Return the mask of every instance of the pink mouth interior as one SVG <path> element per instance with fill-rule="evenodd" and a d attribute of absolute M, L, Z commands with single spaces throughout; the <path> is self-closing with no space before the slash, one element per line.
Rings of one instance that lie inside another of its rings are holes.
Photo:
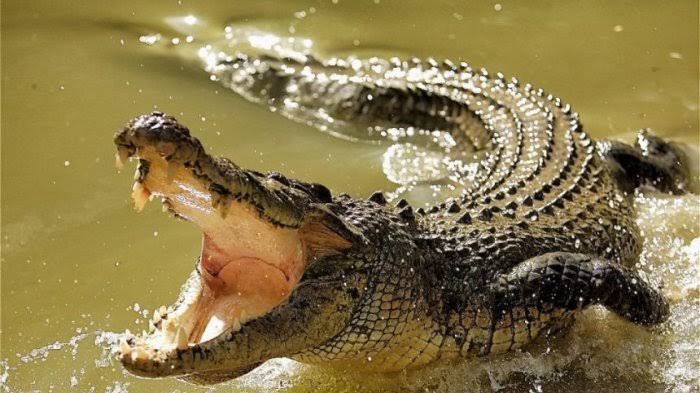
<path fill-rule="evenodd" d="M 303 241 L 298 230 L 276 227 L 261 218 L 248 204 L 232 201 L 225 219 L 212 205 L 211 195 L 193 175 L 190 170 L 179 164 L 169 164 L 150 148 L 146 148 L 138 155 L 150 162 L 150 169 L 143 184 L 146 190 L 153 195 L 164 197 L 177 214 L 199 226 L 204 233 L 199 268 L 204 284 L 202 293 L 195 310 L 193 328 L 188 333 L 188 343 L 197 343 L 210 340 L 232 327 L 235 331 L 240 324 L 265 314 L 284 301 L 297 284 L 305 268 Z M 177 166 L 168 170 L 168 164 Z"/>

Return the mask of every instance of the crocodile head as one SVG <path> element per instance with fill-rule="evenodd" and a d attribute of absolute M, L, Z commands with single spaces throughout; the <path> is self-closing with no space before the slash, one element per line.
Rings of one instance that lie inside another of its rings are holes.
<path fill-rule="evenodd" d="M 241 375 L 270 358 L 291 355 L 307 349 L 333 336 L 343 324 L 343 312 L 350 302 L 338 287 L 349 283 L 346 276 L 340 284 L 337 269 L 323 268 L 324 263 L 342 263 L 347 252 L 364 241 L 362 234 L 333 211 L 331 193 L 323 186 L 289 179 L 277 173 L 264 174 L 240 168 L 228 160 L 210 156 L 188 130 L 173 118 L 157 111 L 134 119 L 115 135 L 118 165 L 128 158 L 137 158 L 138 164 L 132 196 L 139 211 L 152 196 L 161 197 L 164 209 L 177 217 L 196 224 L 203 231 L 202 250 L 195 270 L 182 288 L 179 298 L 173 305 L 156 310 L 148 333 L 137 337 L 130 334 L 120 343 L 120 360 L 131 373 L 148 377 L 180 376 L 193 381 L 216 382 Z"/>

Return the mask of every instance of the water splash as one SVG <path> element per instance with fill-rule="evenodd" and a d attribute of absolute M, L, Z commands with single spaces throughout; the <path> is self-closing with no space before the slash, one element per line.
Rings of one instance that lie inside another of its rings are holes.
<path fill-rule="evenodd" d="M 59 351 L 65 348 L 70 348 L 70 353 L 74 359 L 77 354 L 78 348 L 78 344 L 87 337 L 87 334 L 79 334 L 64 342 L 55 342 L 39 348 L 32 349 L 28 354 L 18 355 L 19 360 L 25 363 L 33 362 L 38 360 L 45 361 L 49 356 L 52 351 Z"/>
<path fill-rule="evenodd" d="M 17 386 L 22 384 L 12 377 L 22 375 L 27 375 L 25 369 L 37 370 L 37 365 L 42 364 L 41 368 L 51 369 L 51 365 L 57 362 L 63 363 L 67 361 L 75 364 L 77 368 L 68 371 L 68 368 L 61 368 L 62 371 L 70 372 L 70 375 L 60 376 L 53 375 L 47 390 L 52 391 L 62 386 L 72 389 L 80 385 L 80 381 L 86 374 L 84 357 L 91 358 L 95 369 L 108 369 L 113 367 L 118 351 L 118 342 L 125 334 L 98 330 L 92 332 L 80 333 L 63 341 L 58 341 L 33 349 L 26 353 L 19 353 L 15 355 L 15 359 L 6 359 L 0 360 L 0 391 L 6 392 L 21 391 L 26 391 L 27 386 Z M 112 392 L 126 392 L 129 382 L 116 380 L 110 382 L 111 386 L 104 391 Z M 92 345 L 84 346 L 88 338 L 93 338 Z M 95 391 L 94 385 L 90 390 Z M 36 379 L 33 383 L 37 383 Z"/>

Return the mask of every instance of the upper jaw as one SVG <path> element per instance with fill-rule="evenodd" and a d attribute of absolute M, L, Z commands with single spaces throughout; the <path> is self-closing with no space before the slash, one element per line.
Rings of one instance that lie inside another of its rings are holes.
<path fill-rule="evenodd" d="M 125 160 L 135 156 L 140 158 L 133 195 L 138 211 L 152 196 L 152 191 L 144 183 L 154 171 L 154 165 L 159 164 L 161 170 L 156 171 L 161 184 L 172 184 L 179 174 L 189 178 L 176 186 L 194 188 L 202 197 L 203 205 L 196 206 L 202 214 L 214 208 L 224 219 L 228 214 L 233 202 L 240 202 L 266 222 L 278 228 L 299 229 L 314 223 L 320 224 L 339 238 L 331 241 L 348 244 L 335 245 L 346 249 L 353 244 L 366 244 L 366 239 L 360 230 L 337 215 L 328 207 L 334 200 L 329 190 L 320 184 L 295 181 L 275 172 L 265 175 L 255 171 L 241 169 L 228 159 L 213 157 L 207 154 L 200 141 L 190 135 L 189 130 L 172 117 L 157 111 L 134 119 L 122 130 L 114 135 L 114 141 L 117 147 L 117 166 L 122 167 Z M 166 199 L 164 204 L 168 205 L 173 201 Z"/>
<path fill-rule="evenodd" d="M 181 170 L 187 171 L 188 182 L 204 195 L 211 206 L 217 210 L 220 215 L 225 217 L 232 202 L 244 202 L 264 220 L 275 226 L 293 228 L 301 226 L 309 209 L 310 196 L 301 190 L 294 189 L 271 177 L 265 177 L 255 171 L 243 170 L 227 159 L 215 158 L 207 154 L 200 141 L 191 136 L 188 129 L 171 117 L 159 112 L 153 113 L 135 118 L 126 127 L 115 135 L 114 140 L 117 147 L 117 166 L 122 167 L 125 159 L 136 156 L 141 159 L 133 194 L 138 209 L 142 208 L 152 193 L 144 184 L 144 180 L 148 178 L 156 162 L 160 162 L 163 170 L 159 172 L 162 183 L 171 183 Z"/>

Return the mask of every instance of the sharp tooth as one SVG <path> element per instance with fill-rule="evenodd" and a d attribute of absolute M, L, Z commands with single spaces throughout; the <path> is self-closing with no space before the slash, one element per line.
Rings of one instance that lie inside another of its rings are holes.
<path fill-rule="evenodd" d="M 226 219 L 230 206 L 229 204 L 224 204 L 226 205 L 222 205 L 219 209 L 217 209 L 222 219 Z"/>
<path fill-rule="evenodd" d="M 161 208 L 163 212 L 168 213 L 174 214 L 175 211 L 171 202 L 166 198 L 162 198 L 161 201 Z"/>
<path fill-rule="evenodd" d="M 175 342 L 177 333 L 179 329 L 179 325 L 174 321 L 170 319 L 164 321 L 160 329 L 164 332 L 164 335 L 168 342 Z"/>
<path fill-rule="evenodd" d="M 223 199 L 222 195 L 217 192 L 211 192 L 210 194 L 212 207 L 216 209 L 219 207 L 223 200 Z"/>
<path fill-rule="evenodd" d="M 147 352 L 143 349 L 139 347 L 136 347 L 131 354 L 132 361 L 136 361 L 140 359 L 145 359 L 149 358 Z"/>
<path fill-rule="evenodd" d="M 126 341 L 127 340 L 123 337 L 122 337 L 119 342 L 119 349 L 122 356 L 127 356 L 131 353 L 132 349 Z"/>
<path fill-rule="evenodd" d="M 188 346 L 188 338 L 184 328 L 180 327 L 177 332 L 175 339 L 175 343 L 176 343 L 178 349 L 186 349 Z"/>
<path fill-rule="evenodd" d="M 220 197 L 216 204 L 212 203 L 213 207 L 217 210 L 220 216 L 224 219 L 226 218 L 230 208 L 230 203 L 227 198 L 223 197 Z M 216 193 L 215 193 L 211 195 L 216 195 Z"/>
<path fill-rule="evenodd" d="M 129 151 L 123 148 L 120 148 L 116 154 L 115 161 L 116 166 L 118 170 L 122 169 L 124 165 L 124 163 L 129 157 Z"/>
<path fill-rule="evenodd" d="M 167 316 L 167 310 L 165 306 L 160 306 L 157 311 L 158 311 L 158 315 L 159 313 L 161 317 L 163 317 Z"/>
<path fill-rule="evenodd" d="M 156 323 L 162 320 L 162 317 L 160 313 L 156 311 L 155 313 L 154 311 L 151 321 L 154 323 Z"/>
<path fill-rule="evenodd" d="M 144 187 L 142 183 L 136 182 L 133 184 L 132 198 L 134 201 L 135 207 L 138 212 L 142 211 L 146 203 L 150 199 L 151 193 Z"/>
<path fill-rule="evenodd" d="M 120 171 L 123 169 L 124 165 L 124 163 L 122 159 L 121 158 L 119 153 L 116 153 L 115 156 L 115 165 L 118 171 Z"/>

